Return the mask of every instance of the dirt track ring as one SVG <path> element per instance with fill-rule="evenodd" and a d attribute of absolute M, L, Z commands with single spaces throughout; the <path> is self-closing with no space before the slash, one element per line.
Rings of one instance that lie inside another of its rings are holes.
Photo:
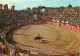
<path fill-rule="evenodd" d="M 63 54 L 75 51 L 80 51 L 80 47 L 79 49 L 80 45 L 79 42 L 80 44 L 80 34 L 77 33 L 73 31 L 62 27 L 58 27 L 53 25 L 45 24 L 38 24 L 36 25 L 28 25 L 18 28 L 20 29 L 17 28 L 16 32 L 14 29 L 13 33 L 12 37 L 13 35 L 13 40 L 17 43 L 15 45 L 24 50 L 36 51 L 37 52 L 48 54 L 54 55 L 57 54 L 57 55 L 60 54 L 58 55 Z M 33 42 L 34 37 L 37 36 L 37 35 L 39 32 L 41 36 L 45 38 L 40 42 Z"/>

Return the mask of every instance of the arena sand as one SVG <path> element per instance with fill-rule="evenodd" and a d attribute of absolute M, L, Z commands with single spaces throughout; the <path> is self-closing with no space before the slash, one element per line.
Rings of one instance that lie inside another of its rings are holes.
<path fill-rule="evenodd" d="M 14 30 L 12 35 L 13 37 L 12 36 L 13 40 L 17 43 L 15 45 L 24 50 L 27 50 L 37 52 L 48 54 L 53 55 L 59 55 L 69 53 L 69 52 L 72 53 L 75 51 L 78 52 L 80 52 L 80 34 L 75 32 L 72 30 L 66 28 L 54 26 L 55 25 L 43 24 L 36 24 L 34 25 L 26 25 L 22 27 L 18 28 L 15 30 Z M 41 37 L 42 36 L 44 39 L 40 40 L 42 41 L 37 41 L 37 42 L 33 40 L 36 36 L 38 36 L 39 33 Z"/>

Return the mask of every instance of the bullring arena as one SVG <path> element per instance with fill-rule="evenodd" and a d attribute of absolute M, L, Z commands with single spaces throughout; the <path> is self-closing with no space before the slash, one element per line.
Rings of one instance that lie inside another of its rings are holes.
<path fill-rule="evenodd" d="M 8 8 L 8 4 L 0 4 L 0 56 L 80 56 L 80 43 L 79 45 L 80 41 L 80 6 L 77 6 L 75 7 L 70 4 L 66 7 L 65 8 L 63 4 L 61 7 L 55 7 L 51 6 L 53 7 L 40 6 L 31 8 L 32 7 L 27 7 L 26 9 L 19 10 L 15 10 L 15 5 L 11 6 L 11 9 Z M 18 8 L 21 9 L 20 5 L 18 3 Z M 50 3 L 51 5 L 55 3 Z M 25 8 L 25 6 L 22 6 L 23 7 Z M 39 0 L 38 2 L 40 2 Z M 22 5 L 22 1 L 21 4 Z M 56 4 L 58 4 L 57 2 Z M 33 4 L 32 6 L 34 6 Z M 60 5 L 60 2 L 59 3 Z"/>
<path fill-rule="evenodd" d="M 14 44 L 15 45 L 20 48 L 20 49 L 25 50 L 36 52 L 47 54 L 52 55 L 62 55 L 70 53 L 79 52 L 80 52 L 80 43 L 79 45 L 80 41 L 80 34 L 70 29 L 68 29 L 64 27 L 60 27 L 50 24 L 29 24 L 27 25 L 21 26 L 17 28 L 15 28 L 15 29 L 10 31 L 8 35 L 10 40 L 12 39 L 15 43 Z M 39 41 L 38 40 L 36 41 L 32 40 L 39 34 L 43 37 L 43 39 Z M 12 42 L 9 43 L 13 44 Z M 11 35 L 11 39 L 10 37 Z"/>

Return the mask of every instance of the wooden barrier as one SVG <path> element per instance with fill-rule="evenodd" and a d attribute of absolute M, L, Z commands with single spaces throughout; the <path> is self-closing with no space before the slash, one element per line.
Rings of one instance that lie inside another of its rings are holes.
<path fill-rule="evenodd" d="M 63 56 L 70 56 L 70 54 L 66 54 Z"/>
<path fill-rule="evenodd" d="M 78 51 L 77 56 L 80 56 L 80 52 L 79 53 Z"/>

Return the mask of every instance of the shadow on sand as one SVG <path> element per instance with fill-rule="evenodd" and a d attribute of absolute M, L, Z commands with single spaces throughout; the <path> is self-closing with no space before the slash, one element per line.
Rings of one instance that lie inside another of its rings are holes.
<path fill-rule="evenodd" d="M 47 40 L 43 40 L 39 43 L 43 43 L 46 44 L 50 42 Z"/>

